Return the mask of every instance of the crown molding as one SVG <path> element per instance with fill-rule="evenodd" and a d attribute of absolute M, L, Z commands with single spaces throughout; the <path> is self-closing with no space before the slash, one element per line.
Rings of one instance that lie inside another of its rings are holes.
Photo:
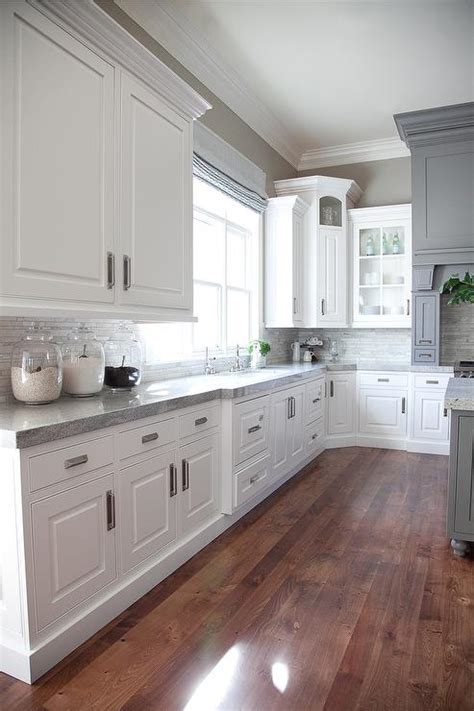
<path fill-rule="evenodd" d="M 116 4 L 167 50 L 176 59 L 244 121 L 288 162 L 296 169 L 303 148 L 295 143 L 294 139 L 283 125 L 257 95 L 251 92 L 231 66 L 212 48 L 204 37 L 186 17 L 177 4 L 168 0 L 150 0 L 146 3 L 135 0 L 115 0 Z"/>
<path fill-rule="evenodd" d="M 400 138 L 385 138 L 325 147 L 306 151 L 302 155 L 298 165 L 298 170 L 315 169 L 347 164 L 397 158 L 409 156 L 410 152 Z"/>
<path fill-rule="evenodd" d="M 444 142 L 448 140 L 468 140 L 474 136 L 474 101 L 461 104 L 451 105 L 422 110 L 396 114 L 394 118 L 400 137 L 410 148 Z"/>
<path fill-rule="evenodd" d="M 362 194 L 362 190 L 354 180 L 342 178 L 314 175 L 316 176 L 307 176 L 291 179 L 275 181 L 274 184 L 275 191 L 278 197 L 292 195 L 303 195 L 308 192 L 312 192 L 317 191 L 321 194 L 328 193 L 342 196 L 347 195 L 354 205 L 358 202 Z"/>
<path fill-rule="evenodd" d="M 93 47 L 95 52 L 107 61 L 113 60 L 119 65 L 124 66 L 138 78 L 160 94 L 188 117 L 197 119 L 212 107 L 208 102 L 135 39 L 91 0 L 27 0 L 27 3 L 51 19 L 82 42 Z"/>

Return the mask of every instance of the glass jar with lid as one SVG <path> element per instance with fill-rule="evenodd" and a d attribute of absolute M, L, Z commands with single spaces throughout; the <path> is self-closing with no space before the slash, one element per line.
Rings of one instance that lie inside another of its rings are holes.
<path fill-rule="evenodd" d="M 41 324 L 31 324 L 23 340 L 15 344 L 12 352 L 11 379 L 13 394 L 16 399 L 26 404 L 33 405 L 47 404 L 58 399 L 61 392 L 63 373 L 63 369 L 61 351 L 58 345 L 52 341 L 52 336 L 43 329 Z"/>
<path fill-rule="evenodd" d="M 140 343 L 137 341 L 131 328 L 126 325 L 121 325 L 116 334 L 109 339 L 105 344 L 105 385 L 115 391 L 126 390 L 130 390 L 141 382 L 142 359 L 142 351 Z"/>
<path fill-rule="evenodd" d="M 83 324 L 72 330 L 68 336 L 67 341 L 62 347 L 63 367 L 63 391 L 74 397 L 91 397 L 100 392 L 104 383 L 105 356 L 103 345 L 95 338 L 95 333 Z"/>

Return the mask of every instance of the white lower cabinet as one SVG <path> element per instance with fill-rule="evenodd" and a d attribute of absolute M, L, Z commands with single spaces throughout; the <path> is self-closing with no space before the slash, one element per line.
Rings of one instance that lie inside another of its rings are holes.
<path fill-rule="evenodd" d="M 449 438 L 449 419 L 444 409 L 444 392 L 415 391 L 414 408 L 413 435 L 414 439 L 427 439 L 439 441 L 448 442 Z"/>
<path fill-rule="evenodd" d="M 346 371 L 344 372 L 328 372 L 328 422 L 327 429 L 328 435 L 352 435 L 355 431 L 355 419 L 354 415 L 355 409 L 356 383 L 355 372 Z"/>
<path fill-rule="evenodd" d="M 246 466 L 234 475 L 234 506 L 238 507 L 244 504 L 258 493 L 264 490 L 271 483 L 272 477 L 272 464 L 270 454 L 266 454 L 264 457 Z"/>
<path fill-rule="evenodd" d="M 270 431 L 270 396 L 266 395 L 235 405 L 233 415 L 232 447 L 233 451 L 233 464 L 237 466 L 254 456 L 268 450 Z"/>
<path fill-rule="evenodd" d="M 176 453 L 174 450 L 168 453 L 159 455 L 120 470 L 119 477 L 121 547 L 123 571 L 127 571 L 175 540 L 177 535 L 177 476 Z"/>
<path fill-rule="evenodd" d="M 219 507 L 219 467 L 218 436 L 214 434 L 180 448 L 179 453 L 179 460 L 181 464 L 181 482 L 179 498 L 179 529 L 181 534 L 188 534 L 198 528 L 215 515 Z"/>
<path fill-rule="evenodd" d="M 359 433 L 363 435 L 382 435 L 390 437 L 405 437 L 407 429 L 406 423 L 407 401 L 407 391 L 399 390 L 391 390 L 373 387 L 375 388 L 360 388 L 358 395 L 359 403 Z"/>
<path fill-rule="evenodd" d="M 304 416 L 305 386 L 298 386 L 272 395 L 271 404 L 272 439 L 273 475 L 277 479 L 284 475 L 304 457 Z"/>
<path fill-rule="evenodd" d="M 116 576 L 115 550 L 114 479 L 111 474 L 32 503 L 31 512 L 37 627 L 40 630 L 112 582 Z"/>

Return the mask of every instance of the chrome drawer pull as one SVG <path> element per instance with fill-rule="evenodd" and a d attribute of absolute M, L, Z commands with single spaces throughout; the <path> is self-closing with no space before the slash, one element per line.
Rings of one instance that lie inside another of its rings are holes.
<path fill-rule="evenodd" d="M 107 252 L 107 289 L 112 289 L 115 284 L 115 255 L 111 252 Z"/>
<path fill-rule="evenodd" d="M 315 404 L 321 400 L 321 398 L 319 397 L 312 400 L 313 405 L 314 404 Z"/>
<path fill-rule="evenodd" d="M 143 436 L 142 439 L 142 443 L 144 444 L 153 441 L 157 440 L 159 438 L 159 434 L 157 432 L 153 432 Z"/>
<path fill-rule="evenodd" d="M 130 289 L 131 285 L 131 258 L 127 255 L 123 255 L 123 289 L 126 290 Z"/>
<path fill-rule="evenodd" d="M 419 344 L 432 344 L 432 340 L 428 339 L 420 339 L 419 342 Z"/>
<path fill-rule="evenodd" d="M 390 381 L 389 378 L 377 378 L 378 382 L 388 382 Z"/>
<path fill-rule="evenodd" d="M 64 468 L 67 469 L 72 468 L 79 465 L 84 464 L 88 462 L 88 454 L 84 454 L 64 461 Z"/>
<path fill-rule="evenodd" d="M 206 417 L 202 417 L 195 420 L 195 426 L 198 426 L 204 424 L 208 422 L 208 418 Z"/>
<path fill-rule="evenodd" d="M 439 381 L 437 380 L 426 380 L 426 384 L 439 384 Z"/>
<path fill-rule="evenodd" d="M 447 417 L 448 415 L 448 409 L 446 408 L 444 408 L 444 417 Z"/>
<path fill-rule="evenodd" d="M 185 491 L 189 489 L 189 463 L 186 459 L 182 459 L 182 491 Z"/>
<path fill-rule="evenodd" d="M 254 433 L 262 429 L 262 426 L 260 425 L 256 425 L 249 428 L 248 431 L 249 434 Z"/>
<path fill-rule="evenodd" d="M 252 484 L 256 483 L 260 478 L 259 474 L 256 474 L 249 479 L 249 483 Z"/>
<path fill-rule="evenodd" d="M 319 437 L 319 433 L 316 433 L 312 435 L 312 440 L 314 440 L 318 438 Z"/>
<path fill-rule="evenodd" d="M 106 502 L 107 524 L 107 531 L 114 529 L 116 524 L 115 513 L 115 498 L 114 494 L 112 490 L 108 490 L 106 493 Z"/>
<path fill-rule="evenodd" d="M 431 358 L 431 353 L 420 353 L 419 356 L 422 357 Z"/>
<path fill-rule="evenodd" d="M 172 463 L 169 470 L 170 476 L 170 498 L 176 496 L 178 492 L 177 475 L 177 469 L 176 464 Z"/>
<path fill-rule="evenodd" d="M 404 397 L 402 397 L 402 407 L 401 411 L 403 415 L 404 414 L 406 413 L 406 398 Z"/>

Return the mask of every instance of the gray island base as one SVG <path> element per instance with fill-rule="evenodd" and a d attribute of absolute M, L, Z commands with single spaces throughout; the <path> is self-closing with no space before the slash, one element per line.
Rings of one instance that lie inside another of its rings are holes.
<path fill-rule="evenodd" d="M 455 555 L 462 557 L 468 555 L 474 543 L 474 380 L 460 379 L 449 379 L 445 400 L 445 407 L 451 410 L 451 428 L 448 493 L 447 533 L 451 540 L 451 546 Z"/>

